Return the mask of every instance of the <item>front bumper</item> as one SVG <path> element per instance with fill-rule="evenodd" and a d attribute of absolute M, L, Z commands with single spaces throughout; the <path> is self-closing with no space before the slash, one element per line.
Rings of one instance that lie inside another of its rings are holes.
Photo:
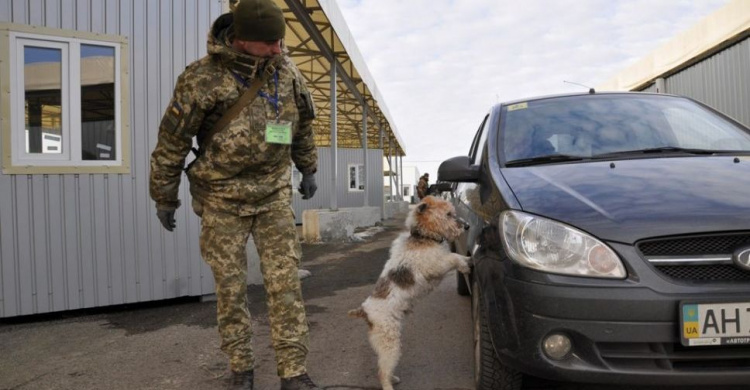
<path fill-rule="evenodd" d="M 750 346 L 683 347 L 680 342 L 678 313 L 680 300 L 750 300 L 750 285 L 738 285 L 713 288 L 671 284 L 658 277 L 647 276 L 648 268 L 629 269 L 630 274 L 640 276 L 622 281 L 609 281 L 549 275 L 525 269 L 495 256 L 475 257 L 475 277 L 479 283 L 495 349 L 502 363 L 529 374 L 555 380 L 603 383 L 694 385 L 726 385 L 750 383 Z M 550 359 L 541 351 L 542 340 L 551 333 L 563 333 L 571 338 L 574 350 L 563 362 Z"/>

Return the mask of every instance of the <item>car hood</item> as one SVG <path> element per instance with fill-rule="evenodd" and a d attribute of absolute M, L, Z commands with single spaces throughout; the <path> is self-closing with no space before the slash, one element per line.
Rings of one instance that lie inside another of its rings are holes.
<path fill-rule="evenodd" d="M 750 230 L 750 157 L 740 157 L 740 162 L 735 162 L 733 157 L 676 157 L 666 158 L 608 161 L 507 168 L 500 170 L 516 196 L 523 210 L 567 223 L 605 240 L 629 243 L 648 237 L 718 231 Z"/>

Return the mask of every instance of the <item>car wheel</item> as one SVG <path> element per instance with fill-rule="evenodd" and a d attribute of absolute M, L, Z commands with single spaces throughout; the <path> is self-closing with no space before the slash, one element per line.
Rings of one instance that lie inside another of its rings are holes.
<path fill-rule="evenodd" d="M 467 277 L 466 279 L 461 272 L 456 272 L 457 278 L 457 291 L 458 295 L 463 296 L 467 296 L 471 295 L 470 286 L 466 281 Z M 470 281 L 472 278 L 472 274 L 466 275 Z"/>
<path fill-rule="evenodd" d="M 489 327 L 487 323 L 487 315 L 480 305 L 481 299 L 478 283 L 474 279 L 472 282 L 472 312 L 474 327 L 474 370 L 475 386 L 476 390 L 517 390 L 521 389 L 523 375 L 518 371 L 503 365 L 498 358 L 491 341 Z"/>

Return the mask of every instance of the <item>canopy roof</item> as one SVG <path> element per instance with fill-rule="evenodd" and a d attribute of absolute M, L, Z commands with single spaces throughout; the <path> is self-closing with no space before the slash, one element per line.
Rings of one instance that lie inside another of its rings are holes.
<path fill-rule="evenodd" d="M 316 145 L 321 146 L 331 146 L 331 60 L 335 59 L 337 75 L 336 89 L 337 105 L 337 146 L 343 148 L 362 148 L 363 100 L 367 103 L 367 148 L 380 148 L 380 123 L 384 132 L 383 149 L 386 154 L 405 156 L 405 146 L 398 132 L 382 97 L 350 33 L 339 8 L 333 0 L 274 0 L 284 11 L 287 23 L 285 42 L 291 57 L 299 67 L 313 95 L 317 110 L 317 118 L 314 123 L 316 134 Z M 394 150 L 389 150 L 389 137 Z"/>

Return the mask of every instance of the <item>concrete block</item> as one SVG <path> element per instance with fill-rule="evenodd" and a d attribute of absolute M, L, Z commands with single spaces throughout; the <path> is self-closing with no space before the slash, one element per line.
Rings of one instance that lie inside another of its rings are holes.
<path fill-rule="evenodd" d="M 377 207 L 359 207 L 357 208 L 342 208 L 336 211 L 321 209 L 311 209 L 303 211 L 302 220 L 303 224 L 302 233 L 304 241 L 309 242 L 313 242 L 348 241 L 353 235 L 355 228 L 373 226 L 379 222 L 381 210 Z"/>
<path fill-rule="evenodd" d="M 405 201 L 396 201 L 392 202 L 385 202 L 385 218 L 389 219 L 394 217 L 399 214 L 403 214 L 409 212 L 409 203 Z"/>
<path fill-rule="evenodd" d="M 350 211 L 341 209 L 337 211 L 319 211 L 318 215 L 319 219 L 320 237 L 321 241 L 329 242 L 334 241 L 346 241 L 353 234 L 355 226 L 353 215 Z"/>
<path fill-rule="evenodd" d="M 348 208 L 346 210 L 351 213 L 355 227 L 368 227 L 376 225 L 380 220 L 380 208 L 376 207 L 368 206 L 370 207 Z"/>

